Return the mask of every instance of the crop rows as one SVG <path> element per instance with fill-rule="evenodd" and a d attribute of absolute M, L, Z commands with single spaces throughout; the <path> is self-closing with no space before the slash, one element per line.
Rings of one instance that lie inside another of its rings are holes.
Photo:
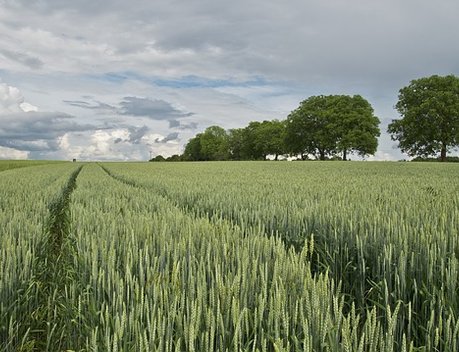
<path fill-rule="evenodd" d="M 372 310 L 368 319 L 360 325 L 355 309 L 344 315 L 344 299 L 326 274 L 311 276 L 309 256 L 314 245 L 313 240 L 298 253 L 292 249 L 286 249 L 282 241 L 274 236 L 268 237 L 254 228 L 243 233 L 236 224 L 231 225 L 225 221 L 213 221 L 184 212 L 162 196 L 111 178 L 98 167 L 93 165 L 84 169 L 79 179 L 80 185 L 74 194 L 73 214 L 78 248 L 85 256 L 78 258 L 80 277 L 93 294 L 88 296 L 82 310 L 92 313 L 87 320 L 90 333 L 87 337 L 88 349 L 151 351 L 224 351 L 319 350 L 338 350 L 343 343 L 350 350 L 393 349 L 394 311 L 387 322 L 376 321 L 376 309 Z M 94 193 L 94 189 L 110 189 L 110 191 Z"/>
<path fill-rule="evenodd" d="M 459 343 L 458 302 L 458 171 L 455 165 L 348 163 L 240 163 L 140 164 L 87 164 L 81 169 L 74 165 L 36 166 L 27 175 L 18 170 L 4 171 L 0 177 L 2 197 L 2 246 L 0 286 L 1 302 L 0 337 L 5 351 L 317 351 L 456 351 Z"/>
<path fill-rule="evenodd" d="M 113 163 L 109 168 L 114 175 L 164 195 L 182 209 L 195 215 L 226 219 L 244 229 L 253 228 L 262 233 L 280 236 L 286 244 L 301 248 L 304 240 L 314 236 L 315 250 L 312 260 L 313 272 L 326 272 L 337 282 L 341 282 L 341 289 L 345 294 L 347 311 L 353 304 L 363 318 L 375 306 L 379 315 L 388 321 L 391 313 L 399 305 L 397 341 L 402 342 L 404 334 L 414 345 L 447 350 L 457 343 L 457 276 L 458 182 L 455 165 L 444 165 L 440 170 L 433 165 L 411 164 L 343 164 L 333 165 L 308 163 L 308 169 L 301 164 L 286 165 L 273 163 L 258 164 L 259 169 L 245 167 L 250 163 L 236 163 L 232 168 L 220 167 L 216 163 L 212 168 L 199 163 L 192 166 L 178 165 L 172 169 L 156 165 L 147 172 L 145 167 L 125 168 Z"/>

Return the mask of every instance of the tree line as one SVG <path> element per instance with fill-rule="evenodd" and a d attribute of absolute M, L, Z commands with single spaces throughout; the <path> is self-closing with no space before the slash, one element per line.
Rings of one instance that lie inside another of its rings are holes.
<path fill-rule="evenodd" d="M 333 159 L 347 160 L 349 153 L 354 152 L 362 156 L 374 154 L 378 143 L 377 138 L 380 134 L 379 126 L 379 120 L 375 115 L 370 103 L 359 95 L 350 96 L 344 95 L 312 96 L 302 102 L 298 108 L 290 113 L 285 120 L 278 120 L 252 121 L 246 127 L 227 130 L 219 126 L 211 126 L 188 141 L 181 156 L 173 156 L 169 160 L 198 161 L 239 160 L 265 160 L 269 154 L 277 161 L 280 156 L 293 155 L 303 159 L 315 158 L 320 160 Z M 159 156 L 151 160 L 158 161 L 167 160 Z"/>
<path fill-rule="evenodd" d="M 350 154 L 358 155 L 362 157 L 374 154 L 377 150 L 380 120 L 374 115 L 374 111 L 370 103 L 360 95 L 322 95 L 311 97 L 305 100 L 283 120 L 252 121 L 246 127 L 227 130 L 219 126 L 211 126 L 188 141 L 182 155 L 174 155 L 166 159 L 159 155 L 151 161 L 201 161 L 224 160 L 265 160 L 269 154 L 276 160 L 281 156 L 295 156 L 304 160 L 309 159 L 325 160 L 329 159 L 348 160 Z M 411 81 L 410 85 L 399 90 L 399 102 L 394 106 L 402 118 L 392 120 L 388 127 L 392 140 L 397 141 L 401 150 L 411 156 L 422 160 L 440 153 L 440 161 L 451 160 L 446 157 L 447 152 L 459 146 L 459 78 L 453 75 L 443 77 L 436 75 Z"/>

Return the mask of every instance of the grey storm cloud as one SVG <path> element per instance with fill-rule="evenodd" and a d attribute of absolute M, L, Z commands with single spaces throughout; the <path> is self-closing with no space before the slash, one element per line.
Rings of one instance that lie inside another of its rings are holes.
<path fill-rule="evenodd" d="M 63 102 L 69 105 L 82 108 L 94 110 L 99 110 L 116 112 L 117 108 L 109 104 L 108 104 L 98 101 L 91 102 L 79 100 L 63 100 Z"/>
<path fill-rule="evenodd" d="M 0 146 L 29 151 L 42 151 L 46 150 L 51 151 L 57 150 L 59 147 L 57 142 L 58 138 L 68 132 L 76 132 L 93 130 L 98 127 L 90 124 L 79 124 L 72 115 L 56 112 L 21 112 L 0 115 Z"/>
<path fill-rule="evenodd" d="M 193 123 L 183 124 L 178 120 L 193 115 L 191 112 L 184 112 L 176 108 L 170 103 L 165 100 L 144 98 L 128 96 L 123 98 L 123 99 L 118 105 L 118 107 L 98 101 L 70 100 L 63 100 L 63 102 L 69 105 L 81 108 L 106 112 L 111 112 L 118 115 L 142 117 L 146 117 L 153 120 L 162 120 L 169 121 L 170 127 L 175 127 L 185 129 L 192 129 L 196 127 Z"/>
<path fill-rule="evenodd" d="M 174 128 L 182 130 L 193 130 L 197 129 L 198 125 L 198 123 L 196 122 L 189 122 L 185 123 L 177 120 L 172 119 L 174 120 L 169 120 L 169 128 Z"/>
<path fill-rule="evenodd" d="M 125 97 L 120 104 L 120 113 L 124 115 L 147 117 L 156 120 L 175 120 L 193 115 L 193 113 L 186 113 L 173 107 L 170 103 L 163 100 L 134 97 Z"/>
<path fill-rule="evenodd" d="M 179 137 L 179 133 L 177 132 L 173 132 L 169 134 L 166 137 L 162 138 L 157 138 L 155 139 L 155 143 L 166 143 L 172 141 L 177 141 Z"/>
<path fill-rule="evenodd" d="M 23 15 L 7 19 L 9 27 L 21 27 L 21 21 L 28 21 L 34 26 L 58 33 L 63 28 L 70 32 L 65 35 L 85 43 L 109 44 L 111 51 L 109 56 L 124 64 L 128 70 L 136 69 L 136 61 L 140 70 L 147 54 L 153 50 L 166 54 L 178 54 L 150 64 L 164 71 L 185 70 L 189 73 L 206 71 L 212 76 L 260 75 L 276 79 L 299 81 L 309 84 L 333 84 L 335 88 L 353 86 L 357 84 L 376 86 L 381 85 L 399 86 L 400 79 L 413 78 L 420 74 L 436 72 L 454 72 L 459 70 L 459 47 L 454 44 L 459 27 L 456 15 L 459 11 L 459 3 L 455 0 L 443 0 L 440 4 L 425 0 L 394 0 L 378 1 L 356 0 L 345 1 L 339 0 L 320 1 L 304 0 L 270 1 L 256 0 L 252 1 L 236 0 L 229 2 L 216 2 L 212 0 L 182 1 L 179 6 L 173 2 L 136 1 L 134 7 L 129 1 L 113 0 L 108 8 L 106 2 L 85 0 L 69 2 L 54 0 L 33 1 L 18 0 L 5 3 L 10 12 Z M 55 13 L 69 21 L 68 27 L 43 20 L 50 13 Z M 88 25 L 73 32 L 70 28 L 84 19 Z M 81 55 L 89 66 L 92 56 Z M 93 27 L 102 29 L 94 33 Z"/>
<path fill-rule="evenodd" d="M 122 143 L 139 144 L 141 144 L 142 140 L 142 138 L 151 130 L 146 126 L 139 127 L 126 125 L 122 125 L 118 127 L 126 128 L 128 130 L 128 134 L 129 134 L 127 139 L 117 138 L 114 141 L 115 144 Z"/>
<path fill-rule="evenodd" d="M 176 128 L 180 127 L 180 121 L 176 120 L 172 119 L 174 120 L 169 120 L 169 128 Z"/>
<path fill-rule="evenodd" d="M 39 58 L 32 56 L 29 55 L 25 53 L 21 52 L 10 51 L 5 49 L 0 49 L 0 54 L 7 58 L 20 63 L 33 69 L 38 69 L 42 68 L 44 64 Z"/>
<path fill-rule="evenodd" d="M 128 141 L 133 144 L 138 144 L 140 143 L 143 136 L 145 136 L 149 129 L 147 126 L 143 126 L 139 128 L 138 127 L 134 127 L 130 126 L 132 127 L 128 127 L 129 134 L 129 138 Z"/>

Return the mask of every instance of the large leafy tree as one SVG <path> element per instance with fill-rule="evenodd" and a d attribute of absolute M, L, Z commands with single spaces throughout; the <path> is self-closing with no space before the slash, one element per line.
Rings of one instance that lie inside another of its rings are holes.
<path fill-rule="evenodd" d="M 337 142 L 337 150 L 342 153 L 343 160 L 346 160 L 349 152 L 354 152 L 361 156 L 371 155 L 375 153 L 377 149 L 378 143 L 377 137 L 380 137 L 379 120 L 374 114 L 374 111 L 370 103 L 365 99 L 359 95 L 350 96 L 346 95 L 333 96 L 332 102 L 333 110 L 335 131 L 334 132 Z"/>
<path fill-rule="evenodd" d="M 318 159 L 322 160 L 341 152 L 345 161 L 349 152 L 356 152 L 362 156 L 375 153 L 377 146 L 377 138 L 380 134 L 379 126 L 379 120 L 374 114 L 371 105 L 361 96 L 332 95 L 326 96 L 321 95 L 311 97 L 302 102 L 298 108 L 289 114 L 286 124 L 286 144 L 290 153 L 303 155 L 314 154 Z"/>
<path fill-rule="evenodd" d="M 266 159 L 266 155 L 274 155 L 277 161 L 278 156 L 286 153 L 285 144 L 285 122 L 276 120 L 270 121 L 266 120 L 262 122 L 252 121 L 245 128 L 233 129 L 229 131 L 229 142 L 231 159 L 236 160 L 253 160 Z"/>
<path fill-rule="evenodd" d="M 210 126 L 203 132 L 198 134 L 193 138 L 190 139 L 185 147 L 183 158 L 190 161 L 200 161 L 223 160 L 228 160 L 230 156 L 229 141 L 229 137 L 226 131 L 222 127 L 216 126 Z"/>
<path fill-rule="evenodd" d="M 200 148 L 201 156 L 202 160 L 228 160 L 230 155 L 229 152 L 229 141 L 227 132 L 222 127 L 216 126 L 210 126 L 201 134 L 200 139 Z"/>
<path fill-rule="evenodd" d="M 245 132 L 245 128 L 238 128 L 236 129 L 232 129 L 228 131 L 230 159 L 234 160 L 238 160 L 249 159 L 246 156 L 246 149 L 245 145 L 246 143 Z"/>
<path fill-rule="evenodd" d="M 244 129 L 244 154 L 246 158 L 252 160 L 265 159 L 266 155 L 260 142 L 260 128 L 262 123 L 258 121 L 251 121 Z"/>
<path fill-rule="evenodd" d="M 202 155 L 201 148 L 201 144 L 200 140 L 201 140 L 202 133 L 198 133 L 197 135 L 189 140 L 185 147 L 183 155 L 183 159 L 189 161 L 199 161 L 204 160 Z"/>
<path fill-rule="evenodd" d="M 249 125 L 243 128 L 233 129 L 229 131 L 229 147 L 230 151 L 231 159 L 236 160 L 255 160 L 262 159 L 264 155 L 263 154 L 262 146 L 259 142 L 259 133 L 261 122 L 255 121 L 251 121 Z"/>
<path fill-rule="evenodd" d="M 459 78 L 453 75 L 443 76 L 434 75 L 429 77 L 422 78 L 411 81 L 409 85 L 399 90 L 399 99 L 395 107 L 403 118 L 395 120 L 388 126 L 388 130 L 393 140 L 398 141 L 401 150 L 411 156 L 419 156 L 423 157 L 440 154 L 440 160 L 445 161 L 449 150 L 459 145 Z"/>
<path fill-rule="evenodd" d="M 331 127 L 331 123 L 329 111 L 329 99 L 325 96 L 313 96 L 300 103 L 299 107 L 288 115 L 286 125 L 286 145 L 291 153 L 304 155 L 313 154 L 320 159 L 324 160 L 327 154 L 334 152 L 336 145 Z"/>
<path fill-rule="evenodd" d="M 273 120 L 269 121 L 265 120 L 259 124 L 255 130 L 254 142 L 257 150 L 259 150 L 264 160 L 267 155 L 274 155 L 276 160 L 278 160 L 278 156 L 286 153 L 285 142 L 285 122 L 277 120 Z"/>

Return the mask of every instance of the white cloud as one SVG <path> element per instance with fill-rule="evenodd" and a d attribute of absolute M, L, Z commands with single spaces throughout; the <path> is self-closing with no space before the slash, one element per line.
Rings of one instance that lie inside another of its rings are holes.
<path fill-rule="evenodd" d="M 0 159 L 28 159 L 29 152 L 25 151 L 21 151 L 14 149 L 0 146 Z"/>
<path fill-rule="evenodd" d="M 31 104 L 24 101 L 24 98 L 19 89 L 0 82 L 0 114 L 15 112 L 19 112 L 38 111 L 37 107 L 36 107 Z"/>
<path fill-rule="evenodd" d="M 164 156 L 168 156 L 180 153 L 180 144 L 174 140 L 165 140 L 168 138 L 158 133 L 148 133 L 141 137 L 141 143 L 132 142 L 132 131 L 127 128 L 121 128 L 109 130 L 98 130 L 90 132 L 78 133 L 67 133 L 60 139 L 59 144 L 60 149 L 54 156 L 67 159 L 92 160 L 132 160 L 145 161 L 152 155 L 154 156 L 160 154 Z"/>
<path fill-rule="evenodd" d="M 365 160 L 372 161 L 396 161 L 397 159 L 392 154 L 382 151 L 377 151 L 374 156 L 370 156 L 366 158 L 365 159 Z"/>
<path fill-rule="evenodd" d="M 18 88 L 13 87 L 9 86 L 3 83 L 0 83 L 0 113 L 7 112 L 13 112 L 22 111 L 20 104 L 24 102 L 24 99 Z"/>
<path fill-rule="evenodd" d="M 22 111 L 27 112 L 37 112 L 38 110 L 39 109 L 35 106 L 31 104 L 26 102 L 22 102 L 19 106 L 22 110 Z"/>

